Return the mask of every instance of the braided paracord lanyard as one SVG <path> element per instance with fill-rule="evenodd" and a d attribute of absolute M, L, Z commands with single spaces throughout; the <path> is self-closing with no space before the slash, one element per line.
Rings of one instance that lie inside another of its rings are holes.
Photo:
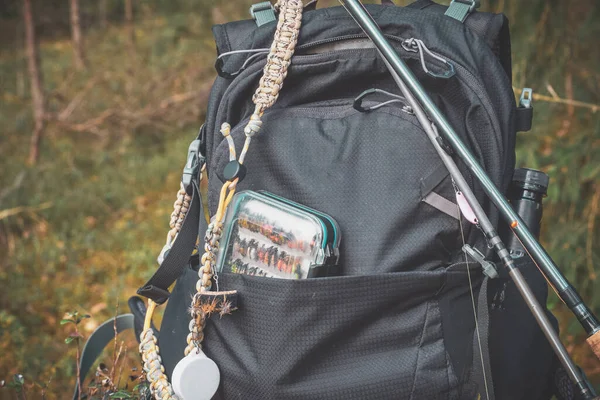
<path fill-rule="evenodd" d="M 245 137 L 244 145 L 238 160 L 239 164 L 243 163 L 253 136 L 259 132 L 262 124 L 261 118 L 264 112 L 276 102 L 293 55 L 299 34 L 303 8 L 302 0 L 280 0 L 276 5 L 279 10 L 279 18 L 274 38 L 259 85 L 252 99 L 256 107 L 244 129 Z M 213 220 L 209 223 L 205 238 L 204 252 L 198 273 L 199 277 L 196 286 L 197 293 L 193 297 L 190 308 L 191 318 L 185 352 L 186 356 L 194 350 L 200 351 L 203 339 L 206 320 L 215 309 L 211 309 L 210 304 L 203 303 L 203 293 L 210 291 L 215 270 L 215 262 L 223 227 L 224 216 L 235 192 L 238 178 L 225 182 L 221 190 L 218 208 Z M 140 350 L 144 364 L 144 370 L 154 397 L 160 400 L 176 400 L 177 397 L 165 374 L 155 335 L 151 327 L 151 320 L 157 304 L 149 299 L 144 329 L 140 337 Z M 171 229 L 167 237 L 167 244 L 172 243 L 176 238 L 192 198 L 181 187 L 170 222 Z M 225 122 L 220 129 L 228 142 L 230 153 L 230 161 L 234 161 L 236 157 L 233 139 L 230 135 L 230 126 Z M 201 171 L 200 180 L 204 177 Z"/>

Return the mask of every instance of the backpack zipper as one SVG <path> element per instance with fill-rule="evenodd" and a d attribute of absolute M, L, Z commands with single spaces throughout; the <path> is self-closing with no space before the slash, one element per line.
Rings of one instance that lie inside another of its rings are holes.
<path fill-rule="evenodd" d="M 400 37 L 389 35 L 384 35 L 387 37 L 395 41 L 399 41 L 403 49 L 407 52 L 413 52 L 418 54 L 420 59 L 423 71 L 435 78 L 450 79 L 455 73 L 453 64 L 448 59 L 443 57 L 436 53 L 429 50 L 422 40 L 414 38 L 405 39 Z M 298 51 L 331 43 L 357 39 L 368 39 L 366 35 L 362 34 L 353 34 L 311 42 L 297 47 Z M 447 67 L 447 71 L 441 74 L 434 73 L 426 66 L 425 55 L 428 55 L 434 59 L 443 63 Z"/>
<path fill-rule="evenodd" d="M 423 50 L 437 59 L 444 59 L 451 62 L 450 64 L 456 70 L 461 72 L 455 75 L 480 99 L 484 109 L 488 115 L 493 129 L 496 132 L 503 133 L 498 123 L 498 119 L 488 94 L 479 79 L 465 67 L 461 64 L 448 57 L 436 52 L 429 50 L 420 39 L 409 38 L 407 39 L 401 37 L 390 35 L 384 35 L 388 38 L 401 43 L 402 47 L 406 50 L 405 46 L 411 48 L 421 45 Z M 424 65 L 423 57 L 421 58 L 422 66 Z"/>
<path fill-rule="evenodd" d="M 353 34 L 349 35 L 346 35 L 333 38 L 324 39 L 313 42 L 307 43 L 296 47 L 296 49 L 300 50 L 312 47 L 330 43 L 341 41 L 356 39 L 367 39 L 366 35 L 362 34 Z"/>
<path fill-rule="evenodd" d="M 429 50 L 421 39 L 410 38 L 400 42 L 403 49 L 409 52 L 415 52 L 419 55 L 421 63 L 422 68 L 427 74 L 436 78 L 443 78 L 447 79 L 455 75 L 454 65 L 444 58 Z M 425 53 L 437 60 L 445 64 L 449 68 L 446 72 L 442 74 L 437 74 L 429 70 L 426 65 L 425 58 Z"/>
<path fill-rule="evenodd" d="M 497 116 L 491 103 L 489 96 L 478 78 L 477 78 L 466 68 L 452 59 L 441 54 L 430 50 L 422 40 L 414 38 L 407 38 L 391 35 L 383 35 L 389 39 L 398 42 L 406 53 L 415 53 L 419 56 L 423 70 L 431 76 L 446 79 L 452 76 L 456 74 L 463 83 L 479 98 L 486 112 L 490 118 L 492 127 L 497 132 L 501 132 L 501 129 L 497 122 Z M 426 53 L 436 60 L 443 62 L 451 68 L 451 72 L 442 75 L 431 72 L 426 66 L 425 57 Z M 362 34 L 353 34 L 313 42 L 302 45 L 297 48 L 302 49 L 338 41 L 364 38 L 368 39 L 366 35 Z M 455 74 L 457 70 L 461 73 Z"/>
<path fill-rule="evenodd" d="M 391 35 L 383 35 L 387 38 L 400 44 L 406 55 L 416 54 L 420 59 L 422 67 L 426 73 L 435 77 L 441 77 L 446 79 L 455 74 L 480 100 L 484 108 L 490 119 L 493 130 L 497 132 L 502 132 L 497 122 L 497 117 L 488 95 L 480 81 L 466 68 L 452 59 L 441 54 L 430 50 L 422 40 L 414 38 L 407 38 Z M 297 50 L 305 49 L 321 45 L 340 41 L 356 39 L 368 39 L 366 35 L 362 34 L 352 34 L 332 38 L 324 39 L 297 46 Z M 432 72 L 427 68 L 426 70 L 425 54 L 430 55 L 433 59 L 444 63 L 452 68 L 452 73 L 448 77 L 448 73 L 441 75 Z M 245 72 L 252 69 L 258 57 L 251 63 L 249 63 L 243 71 L 238 71 L 237 79 L 240 72 Z M 320 54 L 306 55 L 302 57 L 325 56 L 325 52 Z M 231 85 L 226 90 L 222 98 L 223 100 L 230 89 Z"/>

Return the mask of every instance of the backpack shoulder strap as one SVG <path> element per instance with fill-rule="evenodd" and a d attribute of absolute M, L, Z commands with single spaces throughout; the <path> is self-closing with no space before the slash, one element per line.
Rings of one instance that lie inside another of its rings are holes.
<path fill-rule="evenodd" d="M 97 328 L 89 337 L 85 344 L 81 354 L 79 366 L 81 382 L 76 382 L 73 398 L 73 400 L 78 400 L 80 385 L 83 383 L 91 368 L 98 359 L 108 344 L 115 340 L 115 336 L 127 330 L 133 330 L 139 343 L 143 327 L 145 315 L 147 310 L 144 302 L 141 298 L 134 296 L 129 299 L 127 303 L 132 313 L 118 315 L 106 321 Z M 155 331 L 155 335 L 160 334 L 153 323 L 151 328 Z M 140 398 L 140 400 L 151 400 L 147 395 L 147 398 Z"/>
<path fill-rule="evenodd" d="M 116 334 L 134 328 L 134 314 L 122 314 L 105 322 L 96 329 L 88 339 L 83 349 L 80 360 L 80 379 L 83 381 L 91 368 L 108 343 L 114 340 Z M 77 400 L 78 398 L 81 382 L 77 382 L 75 388 L 73 396 L 73 400 Z"/>
<path fill-rule="evenodd" d="M 188 151 L 188 158 L 183 175 L 182 182 L 187 193 L 191 198 L 186 215 L 171 247 L 165 246 L 166 252 L 160 261 L 160 266 L 148 282 L 138 289 L 137 294 L 141 295 L 153 300 L 156 304 L 163 304 L 169 297 L 169 288 L 181 275 L 194 250 L 198 236 L 199 221 L 202 214 L 202 201 L 197 181 L 205 161 L 201 151 L 202 144 L 201 139 L 197 139 L 192 142 Z"/>

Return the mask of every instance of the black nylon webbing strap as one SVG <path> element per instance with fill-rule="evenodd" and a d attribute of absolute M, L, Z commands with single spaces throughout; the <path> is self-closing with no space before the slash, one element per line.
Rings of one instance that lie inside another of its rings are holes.
<path fill-rule="evenodd" d="M 490 278 L 486 276 L 483 281 L 479 292 L 477 309 L 478 313 L 477 317 L 479 330 L 479 338 L 476 331 L 474 334 L 473 343 L 473 363 L 474 379 L 478 386 L 480 397 L 483 400 L 495 400 L 493 380 L 491 369 L 489 350 L 489 331 L 490 323 L 488 303 L 488 283 Z M 481 354 L 480 352 L 479 339 L 481 342 Z M 486 385 L 487 387 L 487 395 L 486 392 Z"/>
<path fill-rule="evenodd" d="M 532 126 L 533 116 L 533 112 L 534 108 L 532 107 L 527 108 L 523 107 L 519 107 L 516 109 L 515 130 L 518 132 L 526 132 L 531 130 Z"/>
<path fill-rule="evenodd" d="M 132 313 L 119 315 L 106 321 L 95 330 L 89 337 L 84 346 L 80 360 L 80 371 L 82 383 L 84 381 L 91 368 L 98 359 L 107 345 L 115 340 L 115 336 L 127 330 L 133 329 L 139 344 L 146 311 L 145 303 L 139 297 L 133 296 L 128 301 L 128 305 Z M 77 400 L 79 392 L 79 385 L 76 383 L 73 400 Z M 158 331 L 152 323 L 152 328 L 155 332 L 155 336 L 158 336 Z M 140 400 L 151 400 L 149 396 L 140 398 Z M 82 399 L 86 395 L 82 392 Z"/>
<path fill-rule="evenodd" d="M 202 204 L 197 183 L 194 181 L 192 185 L 193 189 L 192 198 L 188 212 L 183 222 L 181 229 L 159 268 L 145 285 L 138 289 L 137 293 L 150 299 L 159 304 L 164 303 L 168 298 L 170 294 L 168 289 L 179 277 L 182 273 L 186 264 L 187 264 L 195 246 L 198 234 L 198 221 L 202 213 Z"/>

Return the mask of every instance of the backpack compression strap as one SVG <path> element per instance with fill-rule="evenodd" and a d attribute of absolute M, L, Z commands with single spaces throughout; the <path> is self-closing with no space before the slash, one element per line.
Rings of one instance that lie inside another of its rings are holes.
<path fill-rule="evenodd" d="M 134 328 L 134 314 L 123 314 L 105 322 L 96 329 L 88 339 L 83 349 L 79 365 L 80 371 L 82 382 L 91 368 L 108 343 L 115 340 L 115 335 L 123 331 Z M 78 382 L 75 387 L 73 396 L 73 400 L 77 400 L 79 395 L 80 383 Z"/>
<path fill-rule="evenodd" d="M 166 247 L 166 254 L 159 268 L 145 285 L 138 289 L 137 293 L 150 299 L 158 304 L 163 304 L 168 298 L 170 294 L 168 288 L 181 276 L 182 272 L 190 257 L 196 244 L 197 236 L 198 221 L 202 214 L 202 201 L 200 197 L 198 185 L 195 181 L 191 183 L 192 192 L 192 196 L 187 196 L 179 192 L 175 207 L 179 207 L 179 212 L 172 213 L 177 215 L 176 222 L 180 226 L 177 235 L 177 240 L 169 238 Z"/>

